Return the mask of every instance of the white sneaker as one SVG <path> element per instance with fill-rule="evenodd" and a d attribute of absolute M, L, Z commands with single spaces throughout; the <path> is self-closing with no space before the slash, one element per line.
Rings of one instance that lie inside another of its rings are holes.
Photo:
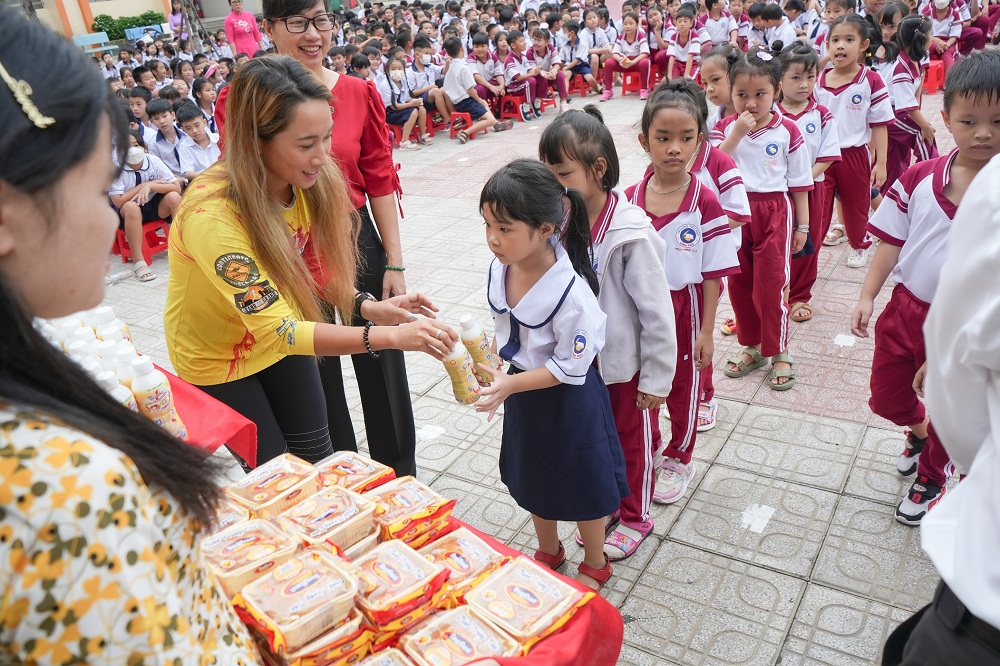
<path fill-rule="evenodd" d="M 846 264 L 851 268 L 862 268 L 866 266 L 868 253 L 867 248 L 863 249 L 857 249 L 851 248 L 848 252 Z"/>
<path fill-rule="evenodd" d="M 569 103 L 565 101 L 561 102 L 560 109 L 560 113 L 564 113 L 570 110 L 571 108 Z"/>
<path fill-rule="evenodd" d="M 670 459 L 664 462 L 658 471 L 653 496 L 653 501 L 660 504 L 672 504 L 683 497 L 690 483 L 695 477 L 696 469 L 693 461 L 686 465 L 680 463 L 676 460 Z"/>

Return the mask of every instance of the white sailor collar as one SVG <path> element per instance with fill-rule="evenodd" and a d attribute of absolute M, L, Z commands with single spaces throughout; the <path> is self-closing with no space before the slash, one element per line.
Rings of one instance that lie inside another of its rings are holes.
<path fill-rule="evenodd" d="M 491 265 L 488 281 L 488 299 L 491 309 L 498 315 L 509 313 L 513 321 L 519 325 L 531 329 L 541 328 L 550 322 L 567 298 L 577 277 L 568 255 L 559 242 L 555 242 L 556 262 L 528 291 L 513 309 L 507 304 L 505 285 L 506 266 L 494 259 Z"/>

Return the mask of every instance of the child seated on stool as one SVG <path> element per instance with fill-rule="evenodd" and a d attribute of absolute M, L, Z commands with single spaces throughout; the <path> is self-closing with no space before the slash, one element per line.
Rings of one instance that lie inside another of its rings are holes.
<path fill-rule="evenodd" d="M 504 73 L 504 66 L 497 55 L 490 51 L 490 40 L 487 35 L 480 33 L 472 38 L 473 52 L 467 59 L 476 83 L 476 90 L 480 98 L 491 104 L 502 96 L 506 89 Z"/>
<path fill-rule="evenodd" d="M 575 21 L 569 21 L 564 24 L 564 30 L 567 36 L 566 42 L 560 50 L 560 58 L 563 64 L 563 70 L 570 72 L 570 78 L 577 75 L 581 76 L 590 86 L 594 93 L 601 93 L 599 85 L 594 75 L 590 62 L 590 55 L 588 47 L 579 36 L 580 24 Z"/>
<path fill-rule="evenodd" d="M 490 128 L 497 132 L 512 128 L 512 121 L 507 120 L 500 123 L 488 109 L 477 91 L 471 68 L 465 58 L 464 48 L 460 39 L 456 37 L 450 37 L 444 41 L 444 48 L 451 61 L 444 79 L 444 91 L 456 112 L 468 113 L 473 122 L 470 127 L 464 128 L 457 135 L 459 142 L 465 144 L 471 135 Z"/>
<path fill-rule="evenodd" d="M 540 81 L 536 90 L 537 96 L 533 103 L 533 110 L 537 118 L 541 116 L 541 100 L 548 95 L 550 85 L 554 85 L 559 95 L 561 102 L 560 110 L 565 113 L 569 108 L 567 85 L 558 50 L 550 44 L 552 40 L 549 31 L 545 29 L 538 29 L 533 34 L 533 47 L 528 53 L 528 58 L 539 70 Z"/>

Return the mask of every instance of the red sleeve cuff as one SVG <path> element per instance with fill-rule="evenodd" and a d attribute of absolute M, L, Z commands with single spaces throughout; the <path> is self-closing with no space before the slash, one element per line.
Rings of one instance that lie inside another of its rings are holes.
<path fill-rule="evenodd" d="M 832 163 L 841 162 L 842 160 L 841 156 L 835 156 L 832 155 L 828 156 L 823 156 L 817 157 L 816 162 L 830 162 Z"/>
<path fill-rule="evenodd" d="M 901 108 L 897 107 L 895 110 L 897 114 L 899 113 L 912 111 L 913 110 L 917 110 L 920 108 L 918 104 L 913 106 Z"/>
<path fill-rule="evenodd" d="M 810 191 L 814 189 L 814 183 L 807 186 L 789 187 L 789 193 L 796 192 L 806 192 Z"/>
<path fill-rule="evenodd" d="M 885 121 L 874 122 L 870 123 L 870 127 L 883 126 L 889 125 L 895 123 L 895 118 Z"/>
<path fill-rule="evenodd" d="M 894 237 L 880 229 L 870 224 L 867 227 L 868 233 L 879 238 L 881 240 L 897 247 L 902 247 L 905 241 Z"/>
<path fill-rule="evenodd" d="M 716 271 L 706 272 L 702 274 L 702 280 L 715 279 L 738 274 L 741 272 L 739 266 L 735 266 Z"/>
<path fill-rule="evenodd" d="M 724 211 L 728 218 L 742 225 L 750 223 L 751 219 L 751 215 L 735 214 L 730 211 Z"/>

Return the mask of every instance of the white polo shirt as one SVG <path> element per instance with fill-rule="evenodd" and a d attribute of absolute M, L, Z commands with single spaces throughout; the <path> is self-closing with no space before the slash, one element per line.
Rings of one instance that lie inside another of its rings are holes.
<path fill-rule="evenodd" d="M 190 137 L 186 137 L 179 147 L 181 173 L 193 172 L 200 173 L 217 162 L 221 155 L 218 145 L 218 138 L 216 134 L 209 133 L 209 145 L 203 149 Z"/>
<path fill-rule="evenodd" d="M 621 54 L 628 58 L 634 58 L 642 53 L 649 54 L 649 45 L 644 31 L 640 29 L 636 33 L 634 42 L 628 42 L 624 33 L 618 38 L 613 49 L 613 53 Z"/>
<path fill-rule="evenodd" d="M 392 81 L 386 76 L 382 76 L 376 83 L 376 87 L 382 98 L 384 105 L 388 108 L 395 104 L 404 104 L 412 99 L 409 86 L 405 76 L 401 81 L 397 82 Z"/>
<path fill-rule="evenodd" d="M 830 70 L 822 71 L 813 94 L 819 103 L 829 109 L 835 119 L 841 148 L 867 146 L 871 138 L 871 130 L 872 126 L 887 125 L 893 122 L 894 117 L 887 89 L 879 74 L 862 66 L 855 79 L 848 84 L 835 88 L 828 87 L 825 82 Z"/>
<path fill-rule="evenodd" d="M 504 67 L 496 54 L 490 52 L 485 63 L 478 60 L 474 53 L 468 56 L 467 61 L 473 73 L 477 73 L 489 82 L 504 76 Z"/>
<path fill-rule="evenodd" d="M 794 122 L 805 140 L 806 148 L 810 157 L 810 162 L 814 165 L 819 162 L 841 162 L 841 154 L 836 125 L 833 116 L 827 108 L 818 104 L 813 100 L 809 100 L 805 109 L 797 115 L 786 112 L 779 102 L 778 109 L 783 115 Z M 826 174 L 822 174 L 814 181 L 818 183 L 824 180 Z"/>
<path fill-rule="evenodd" d="M 595 358 L 605 344 L 606 318 L 586 280 L 576 273 L 565 250 L 557 239 L 552 242 L 556 254 L 556 261 L 515 306 L 508 305 L 505 284 L 507 268 L 496 259 L 491 263 L 487 287 L 488 299 L 495 325 L 495 341 L 500 356 L 524 372 L 544 366 L 562 383 L 582 385 Z"/>
<path fill-rule="evenodd" d="M 947 155 L 917 163 L 905 172 L 890 188 L 886 196 L 887 201 L 874 212 L 868 224 L 869 233 L 890 244 L 901 248 L 899 257 L 892 274 L 894 282 L 902 284 L 919 299 L 927 303 L 932 303 L 947 255 L 948 238 L 957 208 L 943 193 L 950 180 L 950 172 L 957 153 L 957 149 Z"/>
<path fill-rule="evenodd" d="M 729 155 L 711 144 L 708 140 L 704 140 L 699 147 L 689 168 L 690 173 L 697 176 L 718 198 L 719 202 L 727 216 L 742 225 L 750 222 L 750 207 L 743 179 L 735 162 Z"/>
<path fill-rule="evenodd" d="M 900 53 L 895 63 L 891 82 L 893 106 L 898 120 L 903 115 L 909 118 L 908 111 L 919 109 L 920 105 L 918 97 L 922 76 L 920 66 L 904 53 Z"/>
<path fill-rule="evenodd" d="M 537 53 L 533 45 L 527 52 L 527 57 L 532 66 L 540 68 L 544 72 L 548 72 L 556 65 L 562 64 L 558 51 L 550 44 L 542 54 Z"/>
<path fill-rule="evenodd" d="M 798 38 L 794 28 L 786 17 L 782 17 L 782 22 L 777 26 L 767 29 L 765 32 L 766 39 L 768 44 L 772 44 L 778 40 L 782 41 L 785 48 L 795 42 Z"/>
<path fill-rule="evenodd" d="M 693 56 L 693 63 L 696 64 L 700 62 L 701 50 L 701 41 L 695 29 L 691 29 L 688 34 L 687 43 L 681 44 L 679 40 L 679 33 L 674 33 L 667 50 L 668 57 L 673 57 L 679 62 L 686 63 L 688 59 L 689 55 Z"/>
<path fill-rule="evenodd" d="M 603 30 L 599 28 L 592 33 L 589 28 L 585 26 L 583 26 L 578 36 L 588 50 L 600 48 L 607 46 L 611 43 L 608 38 L 608 34 Z"/>
<path fill-rule="evenodd" d="M 704 15 L 701 25 L 708 33 L 712 41 L 713 45 L 727 43 L 730 39 L 730 35 L 733 30 L 738 31 L 738 25 L 736 20 L 728 11 L 724 10 L 718 19 L 712 18 L 710 14 Z"/>
<path fill-rule="evenodd" d="M 715 279 L 740 272 L 736 248 L 730 237 L 730 229 L 727 217 L 714 193 L 697 178 L 693 177 L 677 212 L 658 217 L 646 211 L 656 232 L 666 243 L 666 259 L 664 267 L 668 285 L 673 292 L 692 284 L 699 284 L 708 279 Z M 637 184 L 627 188 L 625 193 L 630 202 L 645 210 L 645 189 L 653 173 L 649 173 Z"/>
<path fill-rule="evenodd" d="M 559 60 L 566 67 L 575 60 L 579 61 L 578 64 L 589 65 L 589 57 L 588 48 L 579 35 L 574 43 L 567 41 L 561 48 L 559 52 Z"/>
<path fill-rule="evenodd" d="M 739 143 L 732 157 L 739 168 L 747 191 L 765 193 L 807 191 L 813 189 L 812 166 L 804 139 L 793 121 L 783 117 L 779 112 L 773 112 L 771 121 L 765 126 L 746 135 Z M 731 133 L 737 116 L 735 114 L 722 120 L 711 133 L 711 142 L 718 146 Z"/>
<path fill-rule="evenodd" d="M 441 77 L 442 68 L 432 63 L 428 65 L 425 65 L 423 71 L 418 70 L 417 65 L 413 64 L 405 68 L 406 81 L 410 90 L 414 90 L 428 87 L 434 85 L 436 80 Z"/>
<path fill-rule="evenodd" d="M 952 37 L 957 38 L 961 37 L 962 29 L 962 19 L 957 9 L 951 8 L 942 19 L 938 17 L 936 12 L 933 8 L 932 4 L 928 4 L 921 12 L 924 16 L 930 17 L 932 24 L 931 32 L 932 36 L 937 37 L 946 41 Z"/>
<path fill-rule="evenodd" d="M 529 60 L 526 53 L 519 56 L 511 49 L 505 63 L 505 72 L 506 84 L 509 89 L 512 86 L 522 86 L 526 84 L 526 80 L 516 81 L 516 77 L 525 75 L 534 68 L 533 62 Z"/>
<path fill-rule="evenodd" d="M 144 156 L 143 162 L 139 169 L 134 169 L 127 164 L 124 165 L 122 171 L 114 181 L 108 192 L 111 195 L 121 195 L 143 183 L 158 180 L 163 180 L 172 183 L 177 179 L 167 166 L 156 156 L 148 154 Z"/>
<path fill-rule="evenodd" d="M 469 89 L 476 86 L 471 67 L 466 61 L 458 60 L 453 60 L 445 76 L 443 87 L 445 93 L 453 103 L 458 103 L 470 97 L 469 93 Z"/>
<path fill-rule="evenodd" d="M 186 136 L 180 129 L 175 126 L 176 135 L 176 139 L 175 143 L 170 143 L 160 130 L 155 130 L 155 139 L 151 143 L 147 143 L 147 149 L 149 153 L 159 158 L 175 174 L 181 174 L 179 159 L 179 147 Z"/>

